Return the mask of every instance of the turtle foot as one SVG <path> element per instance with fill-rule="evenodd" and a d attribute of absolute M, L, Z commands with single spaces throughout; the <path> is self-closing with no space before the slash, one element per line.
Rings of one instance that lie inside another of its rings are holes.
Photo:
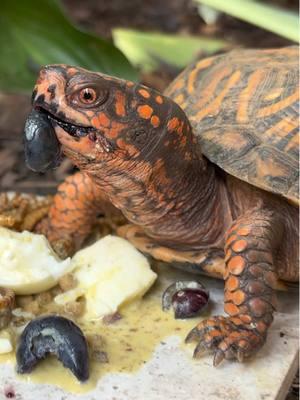
<path fill-rule="evenodd" d="M 194 352 L 194 358 L 200 358 L 203 353 L 210 352 L 214 352 L 214 358 L 213 365 L 216 366 L 220 364 L 225 358 L 226 360 L 235 359 L 241 362 L 250 357 L 260 349 L 264 343 L 266 338 L 266 333 L 259 333 L 255 328 L 245 324 L 235 317 L 214 316 L 215 317 L 202 321 L 194 328 L 190 332 L 186 338 L 186 344 L 194 341 L 198 342 Z"/>
<path fill-rule="evenodd" d="M 73 238 L 69 235 L 63 234 L 63 232 L 52 228 L 50 220 L 47 216 L 39 222 L 34 229 L 35 233 L 42 234 L 46 236 L 53 249 L 58 256 L 62 259 L 72 256 L 77 248 L 76 244 Z"/>

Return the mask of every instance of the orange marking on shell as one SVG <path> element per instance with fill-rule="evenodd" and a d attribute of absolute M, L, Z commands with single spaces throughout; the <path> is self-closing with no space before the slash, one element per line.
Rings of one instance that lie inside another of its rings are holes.
<path fill-rule="evenodd" d="M 184 100 L 185 98 L 183 94 L 180 94 L 174 98 L 174 101 L 180 105 Z"/>
<path fill-rule="evenodd" d="M 175 91 L 183 88 L 184 86 L 184 79 L 180 78 L 182 77 L 180 76 L 177 78 L 176 79 L 172 85 L 171 90 L 172 92 L 176 92 Z"/>
<path fill-rule="evenodd" d="M 198 72 L 210 66 L 212 63 L 214 59 L 212 56 L 211 58 L 207 58 L 198 62 L 195 67 L 190 73 L 188 79 L 187 86 L 187 90 L 189 94 L 192 94 L 195 89 L 195 83 L 197 76 Z"/>
<path fill-rule="evenodd" d="M 252 98 L 255 92 L 261 83 L 265 72 L 259 69 L 252 73 L 252 74 L 249 78 L 247 86 L 243 89 L 239 97 L 237 114 L 237 118 L 236 116 L 238 122 L 243 123 L 248 122 L 249 118 L 248 114 L 249 102 Z"/>
<path fill-rule="evenodd" d="M 231 273 L 235 275 L 238 275 L 242 273 L 245 267 L 245 263 L 246 265 L 244 258 L 240 256 L 234 256 L 233 259 L 232 257 L 228 263 L 228 268 Z"/>
<path fill-rule="evenodd" d="M 275 113 L 287 107 L 299 99 L 299 92 L 298 87 L 295 93 L 276 103 L 269 106 L 264 107 L 258 111 L 257 116 L 260 117 L 266 117 Z"/>
<path fill-rule="evenodd" d="M 264 97 L 265 102 L 266 101 L 269 101 L 274 100 L 280 96 L 281 96 L 282 92 L 283 92 L 283 88 L 276 88 L 273 90 Z"/>
<path fill-rule="evenodd" d="M 138 92 L 142 97 L 146 98 L 150 98 L 150 93 L 145 89 L 142 89 L 138 90 Z"/>
<path fill-rule="evenodd" d="M 200 97 L 195 106 L 195 109 L 198 110 L 202 108 L 205 104 L 209 102 L 212 97 L 216 93 L 216 89 L 221 80 L 227 76 L 231 73 L 231 69 L 227 67 L 228 68 L 223 68 L 216 72 L 213 77 L 212 81 L 204 88 L 203 89 L 200 94 Z"/>
<path fill-rule="evenodd" d="M 158 95 L 158 97 L 157 95 L 155 99 L 158 104 L 162 104 L 163 103 L 163 99 L 162 96 Z"/>
<path fill-rule="evenodd" d="M 232 291 L 236 290 L 239 286 L 239 281 L 237 277 L 231 275 L 226 282 L 225 286 L 227 290 Z"/>
<path fill-rule="evenodd" d="M 116 114 L 119 116 L 123 117 L 126 115 L 125 106 L 125 98 L 122 92 L 117 91 L 116 94 L 116 101 L 115 106 Z"/>
<path fill-rule="evenodd" d="M 134 83 L 130 81 L 127 81 L 126 83 L 127 87 L 131 87 L 134 86 Z"/>
<path fill-rule="evenodd" d="M 137 108 L 138 114 L 139 114 L 141 118 L 145 119 L 149 119 L 151 116 L 153 112 L 153 109 L 148 105 L 142 105 Z"/>
<path fill-rule="evenodd" d="M 235 86 L 238 81 L 239 81 L 241 76 L 241 72 L 239 71 L 235 71 L 230 77 L 227 82 L 224 88 L 214 100 L 204 108 L 200 110 L 197 114 L 191 117 L 192 120 L 200 120 L 208 115 L 212 115 L 213 116 L 217 114 L 223 101 L 223 100 L 230 90 L 231 88 Z"/>
<path fill-rule="evenodd" d="M 239 309 L 235 304 L 231 303 L 225 303 L 224 307 L 224 311 L 228 314 L 232 316 L 240 314 L 239 313 Z"/>
<path fill-rule="evenodd" d="M 247 241 L 243 239 L 242 239 L 240 240 L 239 240 L 234 243 L 233 242 L 232 249 L 236 252 L 240 252 L 244 251 L 247 247 Z"/>
<path fill-rule="evenodd" d="M 274 125 L 264 133 L 265 137 L 273 143 L 278 143 L 281 139 L 285 138 L 287 134 L 294 130 L 298 127 L 299 119 L 296 117 L 290 117 L 284 116 L 284 118 Z M 294 135 L 297 140 L 297 145 L 299 144 L 298 142 L 299 138 L 298 135 Z"/>
<path fill-rule="evenodd" d="M 169 122 L 168 120 L 167 128 L 169 131 L 173 131 L 177 129 L 180 123 L 179 119 L 177 117 L 173 117 Z"/>
<path fill-rule="evenodd" d="M 155 128 L 159 126 L 160 124 L 160 120 L 158 116 L 154 115 L 153 117 L 152 115 L 150 122 L 151 120 L 151 123 Z"/>
<path fill-rule="evenodd" d="M 246 236 L 250 234 L 250 228 L 248 227 L 243 227 L 241 228 L 237 231 L 238 236 L 239 235 L 242 236 Z"/>

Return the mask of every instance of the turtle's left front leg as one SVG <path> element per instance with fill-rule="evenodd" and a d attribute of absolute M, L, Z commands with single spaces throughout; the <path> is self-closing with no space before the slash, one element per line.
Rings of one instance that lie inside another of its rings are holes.
<path fill-rule="evenodd" d="M 235 221 L 226 236 L 225 253 L 225 278 L 224 310 L 229 316 L 216 316 L 199 323 L 188 335 L 186 341 L 198 340 L 198 344 L 194 353 L 195 358 L 200 356 L 203 351 L 214 350 L 214 365 L 218 365 L 223 359 L 236 359 L 240 362 L 252 355 L 261 348 L 266 339 L 267 331 L 273 320 L 273 312 L 275 308 L 275 294 L 274 289 L 277 280 L 274 268 L 274 258 L 279 244 L 283 235 L 283 224 L 280 218 L 268 210 L 252 210 L 241 216 Z"/>

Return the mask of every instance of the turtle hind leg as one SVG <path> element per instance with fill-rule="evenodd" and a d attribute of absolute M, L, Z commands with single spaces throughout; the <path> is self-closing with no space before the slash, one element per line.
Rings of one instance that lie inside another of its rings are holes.
<path fill-rule="evenodd" d="M 269 211 L 259 210 L 253 210 L 241 216 L 236 220 L 227 234 L 225 249 L 225 259 L 226 265 L 224 279 L 225 277 L 224 310 L 229 316 L 216 316 L 201 322 L 190 332 L 186 339 L 187 343 L 196 340 L 198 343 L 194 353 L 194 357 L 198 357 L 205 351 L 214 351 L 214 365 L 218 365 L 223 359 L 236 359 L 240 362 L 256 353 L 263 345 L 266 339 L 268 329 L 272 322 L 275 305 L 275 294 L 274 289 L 277 283 L 277 278 L 274 270 L 273 259 L 283 234 L 283 223 Z"/>

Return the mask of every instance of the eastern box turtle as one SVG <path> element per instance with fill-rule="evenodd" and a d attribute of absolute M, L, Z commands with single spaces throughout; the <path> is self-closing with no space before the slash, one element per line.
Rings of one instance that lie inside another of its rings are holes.
<path fill-rule="evenodd" d="M 60 185 L 47 218 L 38 223 L 37 231 L 45 233 L 51 242 L 70 237 L 77 248 L 90 231 L 96 215 L 109 202 L 122 212 L 131 224 L 121 228 L 119 233 L 142 251 L 157 259 L 184 268 L 225 279 L 225 311 L 229 316 L 215 316 L 198 324 L 188 335 L 187 341 L 197 340 L 196 356 L 207 350 L 213 350 L 215 366 L 225 358 L 243 360 L 258 350 L 265 341 L 275 307 L 275 289 L 284 281 L 294 282 L 298 281 L 298 99 L 299 91 L 297 46 L 273 50 L 239 50 L 198 61 L 182 72 L 163 94 L 142 85 L 67 65 L 49 65 L 42 69 L 33 92 L 33 111 L 25 130 L 25 144 L 27 163 L 36 170 L 43 170 L 59 162 L 59 155 L 54 158 L 48 154 L 59 154 L 60 150 L 73 161 L 80 171 Z"/>

